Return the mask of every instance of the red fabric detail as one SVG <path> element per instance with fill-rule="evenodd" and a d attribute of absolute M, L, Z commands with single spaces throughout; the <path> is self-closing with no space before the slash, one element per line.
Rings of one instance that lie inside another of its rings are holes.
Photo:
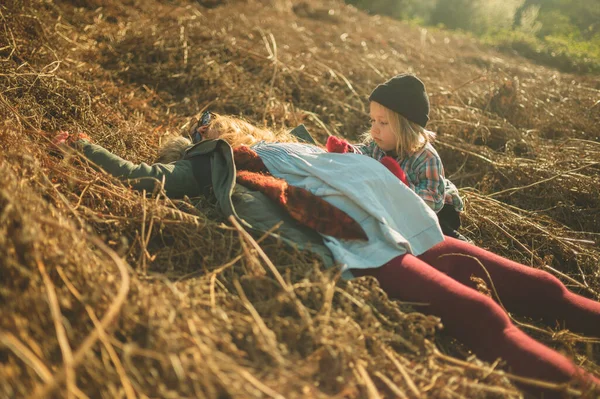
<path fill-rule="evenodd" d="M 408 186 L 408 182 L 407 177 L 405 173 L 396 160 L 389 156 L 384 156 L 380 161 L 384 166 L 406 185 Z"/>
<path fill-rule="evenodd" d="M 268 197 L 276 202 L 280 205 L 284 206 L 288 203 L 287 194 L 288 184 L 285 180 L 274 178 L 273 176 L 244 170 L 237 170 L 236 181 L 248 188 L 260 191 Z"/>
<path fill-rule="evenodd" d="M 288 185 L 286 181 L 270 175 L 261 158 L 250 147 L 239 147 L 234 149 L 234 157 L 237 171 L 236 180 L 241 185 L 261 192 L 281 206 L 289 213 L 291 217 L 303 225 L 311 228 L 320 233 L 342 239 L 357 239 L 368 240 L 366 234 L 360 225 L 346 213 L 305 189 Z"/>
<path fill-rule="evenodd" d="M 334 136 L 329 136 L 326 143 L 326 148 L 328 152 L 333 153 L 353 153 L 352 147 L 346 140 L 338 138 Z"/>
<path fill-rule="evenodd" d="M 368 238 L 361 226 L 352 218 L 348 214 L 307 190 L 293 186 L 288 186 L 287 194 L 288 196 L 288 211 L 292 217 L 320 233 L 342 239 L 354 239 L 367 240 Z"/>
<path fill-rule="evenodd" d="M 234 162 L 237 170 L 246 170 L 254 172 L 259 172 L 269 174 L 268 170 L 264 164 L 262 160 L 254 150 L 247 146 L 240 146 L 233 149 L 234 157 Z"/>

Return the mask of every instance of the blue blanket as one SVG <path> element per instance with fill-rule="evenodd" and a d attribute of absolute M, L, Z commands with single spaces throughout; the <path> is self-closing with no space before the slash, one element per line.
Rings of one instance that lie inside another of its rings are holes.
<path fill-rule="evenodd" d="M 395 257 L 407 253 L 419 255 L 444 239 L 435 213 L 409 188 L 402 183 L 379 162 L 364 155 L 328 153 L 316 146 L 297 143 L 259 143 L 253 147 L 273 176 L 284 179 L 291 185 L 301 187 L 324 199 L 347 213 L 359 223 L 369 237 L 368 241 L 344 240 L 329 236 L 323 235 L 324 243 L 331 251 L 336 262 L 341 265 L 344 279 L 353 277 L 349 270 L 355 268 L 359 269 L 380 267 Z"/>

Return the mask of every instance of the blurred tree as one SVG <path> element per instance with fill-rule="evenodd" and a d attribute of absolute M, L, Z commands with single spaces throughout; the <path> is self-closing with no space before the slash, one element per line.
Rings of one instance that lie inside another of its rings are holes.
<path fill-rule="evenodd" d="M 399 19 L 418 20 L 425 24 L 429 23 L 430 16 L 432 11 L 436 6 L 438 2 L 444 0 L 347 0 L 346 3 L 354 5 L 357 7 L 365 10 L 372 14 L 376 14 L 387 15 Z"/>
<path fill-rule="evenodd" d="M 421 21 L 422 23 L 429 24 L 431 23 L 431 15 L 433 11 L 437 6 L 439 2 L 444 0 L 404 0 L 403 5 L 404 12 L 408 19 Z"/>
<path fill-rule="evenodd" d="M 583 40 L 589 40 L 600 34 L 600 1 L 596 0 L 525 0 L 523 4 L 517 12 L 515 20 L 515 27 L 520 23 L 521 14 L 531 6 L 539 7 L 539 22 L 543 25 L 538 32 L 538 37 L 542 38 L 549 35 L 569 37 L 578 36 Z"/>
<path fill-rule="evenodd" d="M 347 4 L 352 4 L 373 14 L 387 15 L 395 18 L 417 20 L 425 24 L 442 25 L 450 29 L 460 29 L 482 34 L 508 29 L 520 30 L 529 33 L 537 34 L 541 38 L 548 35 L 572 36 L 576 31 L 583 40 L 589 40 L 600 34 L 600 0 L 595 0 L 346 0 Z"/>
<path fill-rule="evenodd" d="M 430 18 L 430 22 L 435 25 L 439 25 L 440 24 L 450 29 L 460 29 L 469 30 L 473 29 L 475 23 L 471 20 L 475 10 L 475 1 L 467 0 L 439 0 L 436 7 L 432 12 Z"/>
<path fill-rule="evenodd" d="M 483 34 L 511 28 L 517 11 L 520 10 L 525 0 L 439 0 L 436 7 L 431 16 L 431 23 L 436 24 L 441 24 L 450 29 L 461 29 L 473 32 L 477 34 Z"/>
<path fill-rule="evenodd" d="M 600 69 L 600 0 L 347 0 L 345 1 L 374 14 L 383 14 L 399 19 L 409 19 L 425 25 L 440 25 L 446 28 L 465 30 L 486 38 L 489 43 L 516 50 L 529 57 L 562 68 L 581 71 Z"/>
<path fill-rule="evenodd" d="M 570 17 L 559 10 L 551 9 L 540 13 L 538 17 L 541 24 L 541 29 L 537 32 L 537 36 L 541 38 L 552 35 L 567 37 L 572 36 L 577 32 L 579 32 L 579 28 L 572 23 Z"/>
<path fill-rule="evenodd" d="M 539 15 L 540 5 L 531 5 L 521 11 L 518 20 L 518 24 L 517 29 L 527 34 L 536 35 L 541 29 L 543 25 L 539 20 Z M 517 18 L 517 16 L 514 17 Z"/>
<path fill-rule="evenodd" d="M 582 38 L 588 40 L 600 33 L 600 1 L 596 0 L 561 0 L 558 5 L 558 9 L 568 15 L 572 24 L 578 28 Z"/>

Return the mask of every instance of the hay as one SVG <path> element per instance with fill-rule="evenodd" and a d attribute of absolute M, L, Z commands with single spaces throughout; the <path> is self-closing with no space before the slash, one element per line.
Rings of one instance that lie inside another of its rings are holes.
<path fill-rule="evenodd" d="M 440 132 L 438 145 L 448 171 L 466 198 L 465 230 L 478 244 L 510 258 L 551 271 L 581 294 L 599 299 L 599 147 L 598 78 L 565 75 L 484 49 L 467 37 L 423 30 L 383 18 L 368 16 L 337 1 L 236 1 L 184 2 L 79 0 L 73 3 L 11 0 L 0 5 L 0 113 L 3 123 L 0 129 L 0 313 L 0 397 L 31 397 L 46 393 L 62 397 L 387 397 L 478 398 L 523 396 L 513 383 L 520 380 L 468 355 L 467 350 L 444 335 L 438 319 L 415 312 L 419 305 L 391 302 L 371 278 L 341 282 L 336 270 L 325 271 L 311 254 L 296 252 L 269 238 L 252 237 L 219 216 L 210 201 L 193 199 L 172 201 L 159 188 L 148 197 L 97 171 L 73 154 L 56 155 L 49 152 L 48 134 L 60 130 L 83 131 L 115 153 L 135 162 L 154 160 L 159 144 L 203 109 L 236 114 L 277 130 L 304 123 L 322 143 L 330 133 L 354 139 L 366 128 L 366 98 L 373 85 L 398 72 L 412 69 L 426 81 L 433 105 L 432 128 Z M 544 342 L 567 353 L 591 372 L 599 373 L 600 344 L 550 329 L 531 333 Z"/>

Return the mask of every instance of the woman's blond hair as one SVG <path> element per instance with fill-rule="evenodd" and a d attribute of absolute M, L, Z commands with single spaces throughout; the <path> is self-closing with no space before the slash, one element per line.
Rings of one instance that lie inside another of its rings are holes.
<path fill-rule="evenodd" d="M 388 120 L 390 127 L 396 138 L 396 153 L 399 158 L 404 158 L 419 150 L 428 143 L 434 141 L 435 137 L 435 133 L 426 129 L 419 125 L 411 121 L 394 111 L 374 101 L 372 102 L 374 105 L 384 112 Z M 369 131 L 363 135 L 365 142 L 371 142 L 372 139 Z"/>
<path fill-rule="evenodd" d="M 212 113 L 211 120 L 208 130 L 215 132 L 214 138 L 218 138 L 227 142 L 233 147 L 237 147 L 242 145 L 251 146 L 261 141 L 270 142 L 298 142 L 297 138 L 287 131 L 283 130 L 275 132 L 265 128 L 259 128 L 240 118 L 222 115 Z M 162 163 L 168 163 L 176 161 L 183 158 L 187 150 L 192 144 L 187 129 L 189 128 L 187 124 L 184 128 L 183 136 L 168 138 L 163 145 L 159 148 L 157 162 Z"/>
<path fill-rule="evenodd" d="M 234 117 L 216 114 L 212 114 L 211 121 L 208 130 L 216 133 L 215 137 L 228 142 L 233 147 L 244 145 L 250 146 L 261 141 L 265 141 L 270 142 L 275 141 L 275 137 L 274 133 L 267 129 L 258 128 L 242 119 Z"/>
<path fill-rule="evenodd" d="M 270 142 L 294 142 L 299 141 L 291 134 L 284 130 L 275 132 L 265 128 L 260 128 L 240 118 L 216 114 L 212 114 L 212 119 L 209 126 L 209 130 L 214 131 L 219 139 L 226 141 L 233 147 L 237 147 L 242 145 L 251 146 L 261 141 Z"/>
<path fill-rule="evenodd" d="M 174 137 L 168 137 L 158 150 L 158 154 L 157 158 L 155 162 L 160 163 L 166 164 L 177 161 L 183 158 L 187 149 L 192 145 L 192 141 L 189 138 L 181 136 L 176 136 Z"/>

